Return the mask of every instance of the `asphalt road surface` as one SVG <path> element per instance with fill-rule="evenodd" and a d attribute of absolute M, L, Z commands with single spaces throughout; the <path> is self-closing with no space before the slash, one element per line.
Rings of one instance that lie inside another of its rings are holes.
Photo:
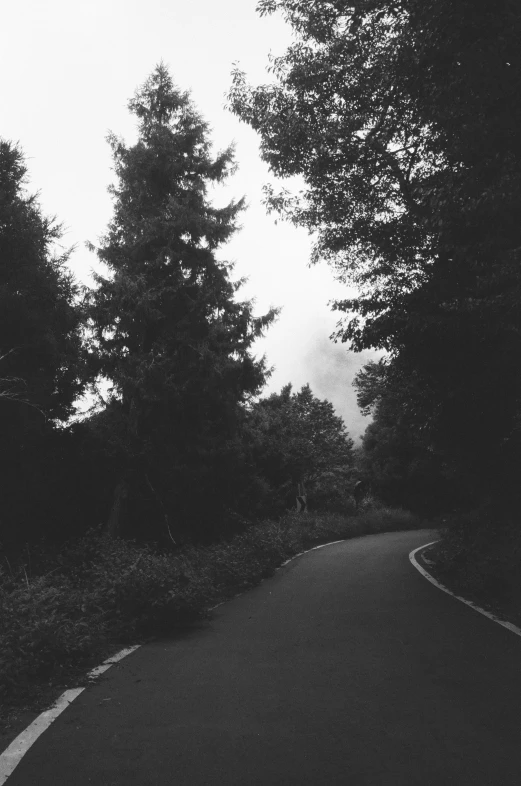
<path fill-rule="evenodd" d="M 435 538 L 435 533 L 422 531 L 364 537 L 319 549 L 297 558 L 265 583 L 215 610 L 212 620 L 173 640 L 148 644 L 109 670 L 99 683 L 86 690 L 37 741 L 8 780 L 8 786 L 213 786 L 313 784 L 424 786 L 521 784 L 521 639 L 432 586 L 409 564 L 410 550 Z"/>

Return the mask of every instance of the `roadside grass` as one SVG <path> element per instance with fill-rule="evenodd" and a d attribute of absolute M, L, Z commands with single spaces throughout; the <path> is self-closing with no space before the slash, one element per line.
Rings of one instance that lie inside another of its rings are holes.
<path fill-rule="evenodd" d="M 175 553 L 160 553 L 149 547 L 121 539 L 110 540 L 93 530 L 80 540 L 67 544 L 54 554 L 35 554 L 14 566 L 4 560 L 0 567 L 0 702 L 0 720 L 7 722 L 21 708 L 40 708 L 58 686 L 62 687 L 126 644 L 141 642 L 155 636 L 167 635 L 208 614 L 211 607 L 258 583 L 272 574 L 287 559 L 316 545 L 373 533 L 418 528 L 420 521 L 407 511 L 384 507 L 368 499 L 356 515 L 288 513 L 278 521 L 267 521 L 251 526 L 231 539 L 205 547 L 186 547 Z"/>
<path fill-rule="evenodd" d="M 472 601 L 501 618 L 521 626 L 521 537 L 517 517 L 503 516 L 496 506 L 486 505 L 478 509 L 452 515 L 441 522 L 441 540 L 427 550 L 428 569 L 438 580 L 452 591 Z"/>

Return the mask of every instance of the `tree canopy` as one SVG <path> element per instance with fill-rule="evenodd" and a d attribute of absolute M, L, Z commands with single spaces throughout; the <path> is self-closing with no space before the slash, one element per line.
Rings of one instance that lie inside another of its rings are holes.
<path fill-rule="evenodd" d="M 76 283 L 66 266 L 70 252 L 60 248 L 61 228 L 55 219 L 45 216 L 35 195 L 28 192 L 28 175 L 23 153 L 19 146 L 0 138 L 0 459 L 2 478 L 2 502 L 0 514 L 0 541 L 4 543 L 31 538 L 40 532 L 49 532 L 56 527 L 56 515 L 63 493 L 63 470 L 66 447 L 62 428 L 74 409 L 74 401 L 87 384 L 82 341 L 83 312 Z"/>
<path fill-rule="evenodd" d="M 65 422 L 73 410 L 73 403 L 84 383 L 81 367 L 81 335 L 82 313 L 75 299 L 78 292 L 71 273 L 66 267 L 70 251 L 60 252 L 58 243 L 62 235 L 61 227 L 55 220 L 44 215 L 35 196 L 26 192 L 27 170 L 21 148 L 5 140 L 0 140 L 0 403 L 5 427 L 19 419 L 33 418 L 41 423 L 44 418 Z"/>
<path fill-rule="evenodd" d="M 521 8 L 513 1 L 475 3 L 470 0 L 363 0 L 341 3 L 330 0 L 262 0 L 258 5 L 261 15 L 280 11 L 295 31 L 295 41 L 283 56 L 270 60 L 273 83 L 251 88 L 239 68 L 235 70 L 229 98 L 231 110 L 260 133 L 262 156 L 278 176 L 302 175 L 305 185 L 300 195 L 267 189 L 267 206 L 317 234 L 314 258 L 328 258 L 342 281 L 356 286 L 359 295 L 337 302 L 336 309 L 346 315 L 335 336 L 357 350 L 374 347 L 386 350 L 409 389 L 407 404 L 413 423 L 427 429 L 435 445 L 453 449 L 483 477 L 505 475 L 520 458 L 519 368 L 512 360 L 520 350 L 521 303 L 520 274 L 521 141 L 517 130 L 521 116 L 519 38 L 521 30 Z"/>
<path fill-rule="evenodd" d="M 309 489 L 327 475 L 333 477 L 338 485 L 346 485 L 346 471 L 352 467 L 353 459 L 352 451 L 353 443 L 346 430 L 342 418 L 336 415 L 332 404 L 313 395 L 309 385 L 303 386 L 300 391 L 293 392 L 291 384 L 287 384 L 282 390 L 256 402 L 250 407 L 246 425 L 255 466 L 260 476 L 268 482 L 274 493 L 284 499 L 287 505 L 293 505 L 298 483 L 307 484 Z"/>
<path fill-rule="evenodd" d="M 404 377 L 393 363 L 383 359 L 378 362 L 370 362 L 357 373 L 354 382 L 359 406 L 364 415 L 372 415 L 372 421 L 366 428 L 362 441 L 362 449 L 358 457 L 360 470 L 369 487 L 378 498 L 391 505 L 397 505 L 427 515 L 444 512 L 457 504 L 468 504 L 475 494 L 475 488 L 469 487 L 469 473 L 462 474 L 454 459 L 453 451 L 435 450 L 424 425 L 419 424 L 414 428 L 414 414 L 410 411 L 411 388 L 418 385 L 418 380 Z"/>

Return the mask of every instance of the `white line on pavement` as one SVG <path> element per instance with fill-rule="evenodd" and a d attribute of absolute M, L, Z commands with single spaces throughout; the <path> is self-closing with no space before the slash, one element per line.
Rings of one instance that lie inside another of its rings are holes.
<path fill-rule="evenodd" d="M 118 662 L 142 646 L 140 645 L 135 645 L 124 649 L 109 658 L 99 666 L 92 670 L 87 675 L 87 679 L 94 679 L 106 671 L 114 664 Z"/>
<path fill-rule="evenodd" d="M 4 784 L 25 754 L 38 738 L 84 689 L 82 687 L 66 691 L 60 696 L 53 707 L 42 713 L 19 735 L 15 739 L 9 746 L 0 756 L 0 784 Z"/>
<path fill-rule="evenodd" d="M 343 542 L 348 539 L 339 540 L 322 544 L 311 548 L 311 549 L 301 552 L 300 552 L 287 560 L 278 567 L 277 570 L 285 566 L 298 557 L 310 552 L 311 551 L 316 550 L 332 545 Z"/>
<path fill-rule="evenodd" d="M 85 687 L 79 687 L 63 692 L 53 706 L 39 715 L 26 729 L 17 736 L 4 752 L 0 754 L 0 786 L 4 784 L 30 748 L 40 736 L 51 724 L 83 691 Z M 109 658 L 100 665 L 89 672 L 86 676 L 86 680 L 93 680 L 109 669 L 114 664 L 138 649 L 142 645 L 135 645 L 124 649 Z"/>
<path fill-rule="evenodd" d="M 439 542 L 438 540 L 425 544 L 410 552 L 409 558 L 413 566 L 430 582 L 439 589 L 457 599 L 471 608 L 519 636 L 521 636 L 521 629 L 512 623 L 504 621 L 500 619 L 492 613 L 480 607 L 474 603 L 454 593 L 439 582 L 420 565 L 417 560 L 415 555 L 427 547 Z"/>

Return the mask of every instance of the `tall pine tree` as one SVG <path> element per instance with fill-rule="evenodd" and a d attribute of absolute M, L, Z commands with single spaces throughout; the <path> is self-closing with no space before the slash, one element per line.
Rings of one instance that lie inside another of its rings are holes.
<path fill-rule="evenodd" d="M 113 534 L 122 530 L 122 510 L 131 508 L 143 512 L 155 507 L 157 518 L 164 521 L 166 531 L 182 532 L 187 523 L 207 529 L 225 507 L 233 504 L 234 485 L 229 476 L 237 459 L 237 432 L 241 403 L 262 389 L 267 371 L 263 360 L 257 361 L 249 352 L 254 341 L 273 320 L 274 311 L 255 319 L 250 302 L 237 302 L 234 296 L 242 283 L 230 280 L 231 265 L 218 260 L 215 253 L 235 232 L 244 201 L 232 202 L 221 208 L 213 207 L 208 198 L 208 186 L 222 183 L 235 167 L 232 148 L 212 157 L 208 126 L 196 110 L 188 94 L 176 88 L 164 64 L 159 64 L 128 105 L 138 121 L 139 139 L 131 148 L 113 134 L 109 136 L 117 182 L 111 189 L 114 200 L 114 215 L 96 253 L 109 270 L 107 276 L 97 276 L 97 289 L 91 294 L 90 321 L 100 374 L 111 381 L 113 394 L 109 409 L 120 475 L 107 528 Z"/>

